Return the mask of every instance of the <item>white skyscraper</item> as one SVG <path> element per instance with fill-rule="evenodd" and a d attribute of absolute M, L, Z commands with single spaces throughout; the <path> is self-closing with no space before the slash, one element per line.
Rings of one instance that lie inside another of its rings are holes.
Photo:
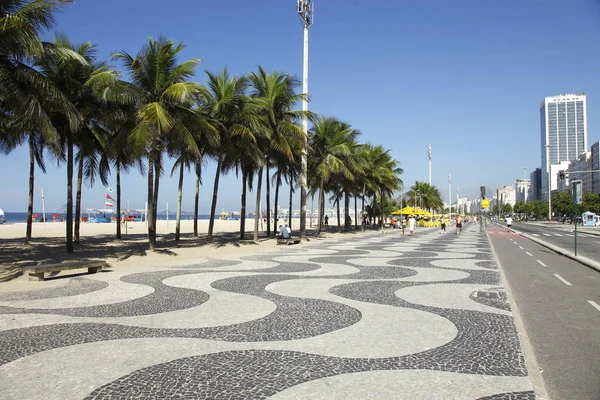
<path fill-rule="evenodd" d="M 567 94 L 558 96 L 546 97 L 540 106 L 541 145 L 542 193 L 543 200 L 548 198 L 548 171 L 551 165 L 578 159 L 579 155 L 586 152 L 587 148 L 587 106 L 585 94 Z M 551 180 L 551 190 L 556 190 L 556 180 Z"/>

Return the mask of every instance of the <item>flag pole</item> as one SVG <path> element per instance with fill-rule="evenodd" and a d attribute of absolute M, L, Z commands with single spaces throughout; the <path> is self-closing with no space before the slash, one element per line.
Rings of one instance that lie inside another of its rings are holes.
<path fill-rule="evenodd" d="M 42 207 L 43 214 L 44 228 L 45 230 L 46 228 L 46 220 L 45 207 L 45 203 L 44 190 L 45 189 L 41 188 Z"/>

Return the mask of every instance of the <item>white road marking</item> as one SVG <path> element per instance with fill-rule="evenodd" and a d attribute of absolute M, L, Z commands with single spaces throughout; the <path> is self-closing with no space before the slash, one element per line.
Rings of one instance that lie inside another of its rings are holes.
<path fill-rule="evenodd" d="M 566 236 L 571 237 L 573 237 L 575 235 L 567 234 L 566 235 Z"/>
<path fill-rule="evenodd" d="M 563 237 L 562 236 L 564 235 L 556 233 L 555 232 L 555 236 Z"/>
<path fill-rule="evenodd" d="M 594 241 L 595 243 L 600 244 L 600 241 Z"/>
<path fill-rule="evenodd" d="M 543 261 L 537 260 L 536 260 L 538 263 L 544 267 L 547 267 L 547 265 L 542 262 Z"/>
<path fill-rule="evenodd" d="M 595 308 L 599 311 L 600 311 L 600 305 L 599 305 L 593 301 L 589 300 L 588 303 L 589 303 Z"/>
<path fill-rule="evenodd" d="M 518 247 L 523 250 L 524 248 L 521 246 Z"/>
<path fill-rule="evenodd" d="M 541 235 L 534 233 L 531 235 L 539 237 Z"/>
<path fill-rule="evenodd" d="M 564 283 L 569 286 L 573 285 L 567 281 L 559 275 L 557 274 L 555 274 L 553 275 Z"/>
<path fill-rule="evenodd" d="M 528 254 L 530 256 L 532 256 L 532 254 L 528 252 L 525 253 Z"/>
<path fill-rule="evenodd" d="M 545 233 L 542 235 L 547 236 L 552 236 L 549 234 Z"/>

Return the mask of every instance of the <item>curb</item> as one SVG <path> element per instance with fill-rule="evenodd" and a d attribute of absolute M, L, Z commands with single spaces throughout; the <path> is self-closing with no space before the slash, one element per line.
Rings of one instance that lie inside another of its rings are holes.
<path fill-rule="evenodd" d="M 539 239 L 531 235 L 512 229 L 513 232 L 517 234 L 541 245 L 555 252 L 582 264 L 599 272 L 600 272 L 600 262 L 591 259 L 583 256 L 577 256 L 572 252 Z"/>
<path fill-rule="evenodd" d="M 513 315 L 513 319 L 520 342 L 523 354 L 528 371 L 528 375 L 533 385 L 536 398 L 540 400 L 550 400 L 550 397 L 545 386 L 544 378 L 542 376 L 542 371 L 537 361 L 534 350 L 526 330 L 518 307 L 513 296 L 512 291 L 504 273 L 504 268 L 500 262 L 493 244 L 489 237 L 487 228 L 485 234 L 492 251 L 495 263 L 498 265 L 498 269 L 507 297 Z"/>

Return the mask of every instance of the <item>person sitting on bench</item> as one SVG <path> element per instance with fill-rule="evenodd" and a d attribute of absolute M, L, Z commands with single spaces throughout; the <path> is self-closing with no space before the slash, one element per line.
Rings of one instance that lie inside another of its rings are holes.
<path fill-rule="evenodd" d="M 287 224 L 282 228 L 281 227 L 280 236 L 281 238 L 286 239 L 292 238 L 291 237 L 291 230 Z"/>

